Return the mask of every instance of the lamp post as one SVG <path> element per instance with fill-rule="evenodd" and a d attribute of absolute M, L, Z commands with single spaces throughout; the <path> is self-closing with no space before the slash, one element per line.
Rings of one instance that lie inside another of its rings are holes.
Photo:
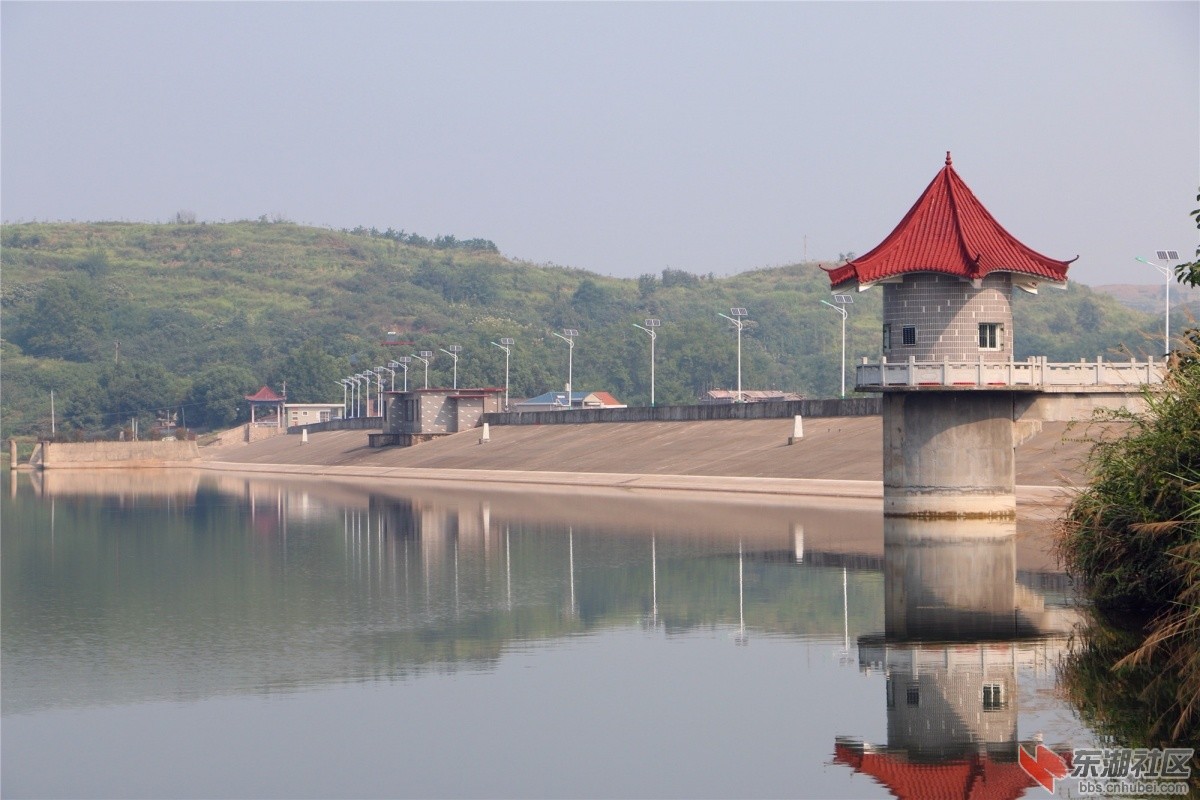
<path fill-rule="evenodd" d="M 340 379 L 336 382 L 343 386 L 343 417 L 347 416 L 347 409 L 349 385 L 347 379 Z"/>
<path fill-rule="evenodd" d="M 348 376 L 347 380 L 353 383 L 352 404 L 352 416 L 356 417 L 360 416 L 359 412 L 360 404 L 359 402 L 361 386 L 361 379 L 356 375 Z"/>
<path fill-rule="evenodd" d="M 453 360 L 453 388 L 457 390 L 457 364 L 462 347 L 458 345 L 451 345 L 448 349 L 438 348 L 443 352 L 451 356 Z"/>
<path fill-rule="evenodd" d="M 394 382 L 395 374 L 395 370 L 385 366 L 377 366 L 375 369 L 376 372 L 386 371 L 390 373 L 391 380 L 390 381 L 390 390 L 395 392 Z"/>
<path fill-rule="evenodd" d="M 838 306 L 821 299 L 821 303 L 831 308 L 840 314 L 841 318 L 841 397 L 844 399 L 846 395 L 846 371 L 845 366 L 846 324 L 848 313 L 844 305 L 853 303 L 853 299 L 852 295 L 835 294 L 834 299 Z"/>
<path fill-rule="evenodd" d="M 491 342 L 491 344 L 501 349 L 505 352 L 505 411 L 509 406 L 509 372 L 511 348 L 515 343 L 513 338 L 505 337 L 500 339 L 499 343 L 495 342 Z"/>
<path fill-rule="evenodd" d="M 1134 257 L 1138 261 L 1154 267 L 1164 274 L 1166 278 L 1164 325 L 1164 352 L 1168 357 L 1170 353 L 1170 332 L 1169 325 L 1170 303 L 1170 289 L 1172 274 L 1172 270 L 1168 267 L 1152 262 L 1140 257 Z M 1178 251 L 1172 250 L 1157 250 L 1156 255 L 1159 260 L 1168 261 L 1179 259 Z"/>
<path fill-rule="evenodd" d="M 408 376 L 409 365 L 412 359 L 410 356 L 403 356 L 395 360 L 389 362 L 389 366 L 395 366 L 403 369 L 404 374 L 403 391 L 407 392 Z"/>
<path fill-rule="evenodd" d="M 650 374 L 651 378 L 650 401 L 651 408 L 655 406 L 655 351 L 656 333 L 655 329 L 661 325 L 661 320 L 654 318 L 649 318 L 644 320 L 645 326 L 634 323 L 634 327 L 638 328 L 646 332 L 650 337 L 651 344 L 650 353 Z"/>
<path fill-rule="evenodd" d="M 745 324 L 744 318 L 748 313 L 746 308 L 736 307 L 730 309 L 730 315 L 723 314 L 718 312 L 718 315 L 730 321 L 735 327 L 737 331 L 737 397 L 736 402 L 744 402 L 742 391 L 742 365 L 741 344 L 742 334 Z"/>
<path fill-rule="evenodd" d="M 433 352 L 428 350 L 422 350 L 413 356 L 411 356 L 424 363 L 424 388 L 428 390 L 428 379 L 429 359 L 433 356 Z"/>
<path fill-rule="evenodd" d="M 365 382 L 366 391 L 365 404 L 365 412 L 364 416 L 371 416 L 370 397 L 371 382 L 373 378 L 379 380 L 379 388 L 382 388 L 381 380 L 377 374 L 371 371 L 364 371 L 358 375 L 363 378 Z M 379 401 L 379 392 L 377 392 L 377 405 Z"/>
<path fill-rule="evenodd" d="M 568 408 L 572 407 L 573 379 L 573 356 L 574 338 L 580 334 L 577 329 L 564 328 L 562 334 L 555 332 L 551 332 L 557 337 L 567 342 L 568 346 L 568 380 L 566 385 L 566 389 L 568 397 Z"/>

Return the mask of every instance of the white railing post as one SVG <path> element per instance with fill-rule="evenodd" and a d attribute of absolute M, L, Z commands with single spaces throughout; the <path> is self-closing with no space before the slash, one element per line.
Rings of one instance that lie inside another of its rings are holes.
<path fill-rule="evenodd" d="M 916 385 L 916 361 L 915 356 L 909 356 L 907 366 L 908 370 L 907 381 L 907 385 L 911 386 Z"/>
<path fill-rule="evenodd" d="M 887 374 L 888 372 L 888 365 L 886 356 L 882 356 L 880 363 L 880 385 L 885 388 L 888 384 Z"/>

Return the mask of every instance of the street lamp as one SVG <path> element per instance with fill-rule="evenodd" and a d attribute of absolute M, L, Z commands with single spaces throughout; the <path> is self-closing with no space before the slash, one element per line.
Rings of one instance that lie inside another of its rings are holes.
<path fill-rule="evenodd" d="M 506 356 L 505 365 L 505 411 L 509 406 L 509 372 L 511 348 L 515 342 L 513 338 L 505 337 L 500 339 L 499 343 L 495 342 L 491 342 L 492 345 L 496 346 L 504 351 Z"/>
<path fill-rule="evenodd" d="M 403 390 L 407 392 L 408 375 L 409 365 L 412 359 L 410 356 L 403 356 L 395 360 L 389 361 L 389 366 L 392 366 L 402 368 L 404 372 L 404 377 Z"/>
<path fill-rule="evenodd" d="M 377 366 L 375 369 L 376 372 L 387 371 L 389 372 L 391 377 L 390 384 L 390 390 L 395 391 L 394 383 L 395 371 L 389 367 L 381 366 Z"/>
<path fill-rule="evenodd" d="M 577 329 L 564 328 L 562 334 L 555 332 L 551 332 L 557 337 L 567 342 L 569 350 L 568 371 L 568 380 L 566 385 L 566 389 L 568 396 L 568 408 L 572 407 L 573 377 L 573 356 L 574 338 L 580 334 Z"/>
<path fill-rule="evenodd" d="M 736 402 L 744 402 L 742 391 L 742 363 L 741 346 L 742 332 L 746 324 L 743 318 L 747 316 L 748 313 L 746 309 L 741 307 L 736 307 L 730 309 L 730 315 L 723 314 L 718 312 L 718 315 L 730 321 L 735 327 L 737 331 L 737 398 Z"/>
<path fill-rule="evenodd" d="M 349 384 L 348 380 L 343 378 L 336 382 L 343 386 L 343 418 L 347 415 Z"/>
<path fill-rule="evenodd" d="M 650 373 L 651 379 L 650 402 L 652 408 L 655 404 L 655 349 L 656 333 L 655 329 L 661 325 L 660 320 L 655 318 L 649 318 L 644 320 L 644 326 L 634 323 L 634 327 L 638 328 L 646 332 L 650 337 L 651 344 L 650 353 Z"/>
<path fill-rule="evenodd" d="M 1165 308 L 1164 321 L 1164 352 L 1168 357 L 1170 353 L 1169 341 L 1170 337 L 1169 326 L 1170 302 L 1170 287 L 1172 280 L 1172 270 L 1168 267 L 1152 262 L 1140 257 L 1135 257 L 1137 261 L 1144 263 L 1156 268 L 1166 276 Z M 1164 261 L 1179 260 L 1178 250 L 1157 250 L 1156 257 L 1160 260 Z"/>
<path fill-rule="evenodd" d="M 457 390 L 457 364 L 462 347 L 458 345 L 451 345 L 448 349 L 438 348 L 443 352 L 451 356 L 453 360 L 453 388 Z"/>
<path fill-rule="evenodd" d="M 413 356 L 424 363 L 424 388 L 428 390 L 428 378 L 429 360 L 433 357 L 433 352 L 428 350 L 422 350 Z"/>
<path fill-rule="evenodd" d="M 845 364 L 846 324 L 848 313 L 844 305 L 853 303 L 853 299 L 852 295 L 838 294 L 833 295 L 836 305 L 823 300 L 819 301 L 823 304 L 831 308 L 840 314 L 841 319 L 841 396 L 844 400 L 846 393 L 846 373 Z"/>
<path fill-rule="evenodd" d="M 360 416 L 359 409 L 360 411 L 361 383 L 361 378 L 356 375 L 353 375 L 346 378 L 353 383 L 353 389 L 352 404 L 353 412 L 352 416 L 356 417 Z"/>
<path fill-rule="evenodd" d="M 366 387 L 365 412 L 364 416 L 371 416 L 370 397 L 371 380 L 376 378 L 379 382 L 378 387 L 380 391 L 382 388 L 381 378 L 375 373 L 369 370 L 358 374 L 364 379 Z M 379 398 L 380 392 L 377 391 L 377 405 L 379 402 Z"/>

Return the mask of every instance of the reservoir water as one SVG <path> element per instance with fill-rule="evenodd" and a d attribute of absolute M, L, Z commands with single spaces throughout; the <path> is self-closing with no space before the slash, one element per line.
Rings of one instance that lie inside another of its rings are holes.
<path fill-rule="evenodd" d="M 877 507 L 794 501 L 675 499 L 609 491 L 543 493 L 274 479 L 201 472 L 64 472 L 2 474 L 2 792 L 4 797 L 560 797 L 889 797 L 987 789 L 992 798 L 1042 793 L 1017 765 L 1017 745 L 1039 741 L 1062 753 L 1098 742 L 1055 687 L 1073 616 L 1065 578 L 1021 524 L 894 524 Z"/>

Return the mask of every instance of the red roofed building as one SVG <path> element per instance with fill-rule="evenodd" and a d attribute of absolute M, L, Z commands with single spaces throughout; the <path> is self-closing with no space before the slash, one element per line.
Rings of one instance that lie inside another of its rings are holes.
<path fill-rule="evenodd" d="M 944 166 L 890 235 L 869 252 L 829 271 L 833 291 L 864 290 L 878 284 L 883 284 L 883 355 L 891 360 L 914 358 L 919 361 L 1010 361 L 1013 353 L 1011 293 L 1014 286 L 1034 294 L 1042 282 L 1065 288 L 1070 261 L 1056 260 L 1028 248 L 1000 225 L 957 174 L 947 153 Z"/>

